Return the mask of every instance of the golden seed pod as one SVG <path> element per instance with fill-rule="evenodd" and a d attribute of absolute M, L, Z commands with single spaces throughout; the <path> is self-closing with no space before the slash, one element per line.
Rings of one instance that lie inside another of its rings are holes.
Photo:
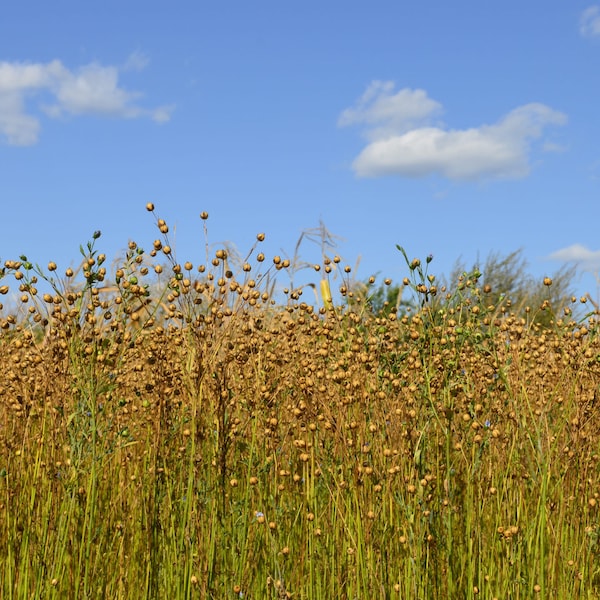
<path fill-rule="evenodd" d="M 49 262 L 47 267 L 49 271 L 55 271 L 57 267 L 56 263 L 52 262 Z"/>
<path fill-rule="evenodd" d="M 549 277 L 545 277 L 543 280 L 543 284 L 546 286 L 551 286 L 552 284 L 552 279 Z"/>
<path fill-rule="evenodd" d="M 227 253 L 225 250 L 221 249 L 218 249 L 215 254 L 216 258 L 223 260 L 227 258 Z"/>
<path fill-rule="evenodd" d="M 257 240 L 260 242 L 264 241 L 265 237 L 265 235 L 264 233 L 261 233 L 257 234 Z"/>
<path fill-rule="evenodd" d="M 265 259 L 265 255 L 263 253 L 259 253 L 257 256 L 257 261 L 259 262 L 263 262 Z"/>
<path fill-rule="evenodd" d="M 163 247 L 162 250 L 165 255 L 169 255 L 171 252 L 171 247 L 167 245 Z"/>
<path fill-rule="evenodd" d="M 146 210 L 149 212 L 155 211 L 154 210 L 155 207 L 153 203 L 149 202 L 146 205 Z"/>
<path fill-rule="evenodd" d="M 203 220 L 207 220 L 209 216 L 208 212 L 204 211 L 200 213 L 200 218 Z"/>
<path fill-rule="evenodd" d="M 248 272 L 251 271 L 251 265 L 248 263 L 244 263 L 243 267 L 242 267 L 244 272 Z"/>
<path fill-rule="evenodd" d="M 67 268 L 65 272 L 66 277 L 72 277 L 74 273 L 72 269 L 71 268 Z"/>
<path fill-rule="evenodd" d="M 7 294 L 9 290 L 9 286 L 5 285 L 0 287 L 0 294 L 4 294 L 3 295 Z"/>
<path fill-rule="evenodd" d="M 281 257 L 278 255 L 277 255 L 273 258 L 273 262 L 275 265 L 279 265 L 281 262 Z"/>

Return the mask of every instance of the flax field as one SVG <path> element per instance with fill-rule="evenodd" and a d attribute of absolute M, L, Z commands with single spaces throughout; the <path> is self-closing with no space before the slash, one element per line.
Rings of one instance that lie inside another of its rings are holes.
<path fill-rule="evenodd" d="M 312 269 L 314 286 L 282 289 L 291 260 L 261 253 L 262 233 L 243 259 L 234 261 L 228 248 L 207 248 L 202 260 L 179 261 L 169 243 L 169 226 L 148 206 L 158 232 L 153 246 L 143 249 L 133 241 L 115 266 L 102 253 L 99 231 L 81 250 L 79 269 L 31 263 L 25 255 L 0 264 L 0 596 L 6 600 L 134 598 L 287 599 L 600 599 L 600 341 L 597 311 L 577 298 L 560 307 L 551 301 L 552 279 L 543 281 L 549 299 L 527 307 L 513 305 L 508 298 L 493 303 L 484 275 L 476 269 L 443 286 L 430 271 L 430 259 L 412 259 L 399 247 L 399 284 L 413 301 L 409 309 L 373 310 L 368 287 L 380 284 L 375 276 L 360 289 L 352 284 L 352 271 L 339 257 L 326 254 Z M 207 232 L 207 213 L 199 223 Z"/>

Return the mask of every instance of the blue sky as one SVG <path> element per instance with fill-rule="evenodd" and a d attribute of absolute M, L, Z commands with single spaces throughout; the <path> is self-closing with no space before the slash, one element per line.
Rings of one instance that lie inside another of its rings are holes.
<path fill-rule="evenodd" d="M 0 245 L 1 261 L 23 254 L 38 262 L 56 261 L 61 269 L 77 262 L 78 246 L 100 229 L 99 249 L 115 258 L 132 238 L 147 248 L 158 235 L 145 203 L 152 202 L 171 227 L 179 260 L 201 261 L 205 255 L 200 211 L 209 211 L 209 242 L 232 241 L 243 255 L 259 232 L 266 232 L 265 253 L 291 255 L 301 232 L 322 222 L 343 240 L 336 251 L 353 267 L 359 258 L 358 279 L 378 273 L 398 281 L 407 273 L 395 244 L 403 244 L 410 256 L 434 255 L 431 272 L 447 275 L 458 258 L 469 264 L 493 251 L 507 253 L 522 246 L 532 273 L 541 278 L 573 259 L 579 266 L 578 290 L 596 295 L 600 253 L 598 226 L 600 214 L 600 118 L 600 3 L 559 0 L 491 3 L 472 0 L 413 2 L 200 2 L 76 1 L 9 3 L 0 19 L 0 204 L 3 224 Z M 305 243 L 300 254 L 309 262 L 319 260 L 318 246 Z"/>

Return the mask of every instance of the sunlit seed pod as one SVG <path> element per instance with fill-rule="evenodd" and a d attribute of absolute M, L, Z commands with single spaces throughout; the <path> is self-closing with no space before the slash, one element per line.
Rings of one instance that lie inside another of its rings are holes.
<path fill-rule="evenodd" d="M 29 295 L 28 297 L 25 293 L 24 295 L 22 295 L 20 299 L 22 303 L 27 303 L 29 299 Z"/>
<path fill-rule="evenodd" d="M 137 247 L 137 243 L 134 241 L 130 241 L 128 244 L 128 248 L 131 250 L 135 250 Z"/>
<path fill-rule="evenodd" d="M 273 258 L 273 262 L 275 265 L 279 265 L 281 262 L 281 257 L 278 255 L 277 255 Z"/>
<path fill-rule="evenodd" d="M 244 272 L 248 272 L 251 271 L 252 266 L 248 263 L 244 263 L 242 268 Z"/>
<path fill-rule="evenodd" d="M 149 213 L 150 212 L 154 211 L 155 206 L 154 205 L 152 202 L 148 202 L 146 205 L 146 209 Z"/>
<path fill-rule="evenodd" d="M 3 295 L 7 294 L 9 290 L 9 286 L 5 285 L 0 287 L 0 294 L 4 294 Z"/>
<path fill-rule="evenodd" d="M 258 262 L 263 262 L 265 259 L 265 255 L 263 253 L 259 253 L 256 258 Z"/>
<path fill-rule="evenodd" d="M 391 279 L 387 278 L 385 279 L 384 280 L 384 284 L 387 286 L 391 285 L 392 281 Z"/>
<path fill-rule="evenodd" d="M 237 487 L 238 483 L 238 480 L 234 478 L 232 478 L 229 483 L 231 487 Z"/>
<path fill-rule="evenodd" d="M 546 286 L 551 286 L 552 284 L 552 279 L 549 277 L 545 277 L 543 280 L 543 284 Z"/>
<path fill-rule="evenodd" d="M 207 220 L 209 216 L 208 212 L 204 211 L 200 213 L 200 218 L 203 220 Z"/>
<path fill-rule="evenodd" d="M 23 278 L 24 276 L 22 272 L 20 271 L 16 271 L 14 274 L 15 279 L 18 280 L 24 279 Z"/>
<path fill-rule="evenodd" d="M 265 237 L 265 235 L 264 233 L 260 233 L 256 235 L 258 241 L 260 242 L 264 241 Z"/>
<path fill-rule="evenodd" d="M 344 269 L 345 273 L 350 273 L 351 271 L 351 267 L 349 266 L 345 266 Z"/>
<path fill-rule="evenodd" d="M 169 255 L 171 252 L 171 247 L 168 245 L 167 245 L 163 247 L 162 250 L 165 255 Z"/>
<path fill-rule="evenodd" d="M 314 521 L 315 517 L 314 513 L 310 512 L 307 515 L 307 520 L 311 522 Z"/>
<path fill-rule="evenodd" d="M 220 249 L 215 252 L 215 254 L 216 258 L 222 260 L 226 259 L 227 257 L 227 253 L 224 249 Z"/>

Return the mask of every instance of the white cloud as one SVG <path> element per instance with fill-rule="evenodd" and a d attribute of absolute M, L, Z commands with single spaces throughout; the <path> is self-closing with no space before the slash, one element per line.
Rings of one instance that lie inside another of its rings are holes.
<path fill-rule="evenodd" d="M 591 37 L 600 36 L 600 7 L 596 5 L 592 5 L 583 11 L 580 18 L 580 33 L 585 37 Z"/>
<path fill-rule="evenodd" d="M 415 178 L 436 174 L 455 180 L 474 180 L 484 178 L 520 178 L 530 173 L 529 158 L 532 141 L 541 137 L 546 126 L 566 124 L 566 116 L 542 104 L 534 103 L 516 108 L 495 124 L 460 130 L 447 129 L 442 123 L 433 124 L 432 120 L 442 112 L 442 105 L 429 98 L 424 90 L 402 89 L 394 95 L 392 82 L 373 82 L 354 107 L 343 111 L 338 122 L 339 126 L 366 124 L 365 136 L 369 142 L 352 164 L 358 176 L 396 175 Z"/>
<path fill-rule="evenodd" d="M 11 145 L 31 145 L 37 142 L 40 129 L 39 119 L 28 111 L 25 105 L 27 99 L 41 93 L 49 93 L 56 102 L 39 106 L 49 117 L 56 118 L 65 114 L 76 115 L 88 114 L 121 118 L 150 118 L 159 123 L 169 121 L 173 106 L 168 106 L 148 109 L 138 105 L 143 94 L 126 90 L 119 85 L 119 69 L 114 66 L 103 66 L 93 62 L 76 70 L 70 70 L 57 60 L 47 63 L 0 62 L 0 137 L 4 136 Z M 134 53 L 128 59 L 125 69 L 142 69 L 147 63 L 147 59 L 139 53 Z"/>
<path fill-rule="evenodd" d="M 128 57 L 122 68 L 123 71 L 142 71 L 149 63 L 149 58 L 145 54 L 137 50 L 132 53 Z"/>
<path fill-rule="evenodd" d="M 365 123 L 373 128 L 367 132 L 368 139 L 376 139 L 394 134 L 400 134 L 413 129 L 416 125 L 429 124 L 433 116 L 442 113 L 442 105 L 429 98 L 424 90 L 413 90 L 405 88 L 392 95 L 394 86 L 393 82 L 374 81 L 369 86 L 354 108 L 350 108 L 343 111 L 338 121 L 340 127 L 356 124 Z"/>
<path fill-rule="evenodd" d="M 600 250 L 593 251 L 580 244 L 574 244 L 570 246 L 559 250 L 549 255 L 548 259 L 564 262 L 571 262 L 578 263 L 584 270 L 596 272 L 600 269 Z"/>

